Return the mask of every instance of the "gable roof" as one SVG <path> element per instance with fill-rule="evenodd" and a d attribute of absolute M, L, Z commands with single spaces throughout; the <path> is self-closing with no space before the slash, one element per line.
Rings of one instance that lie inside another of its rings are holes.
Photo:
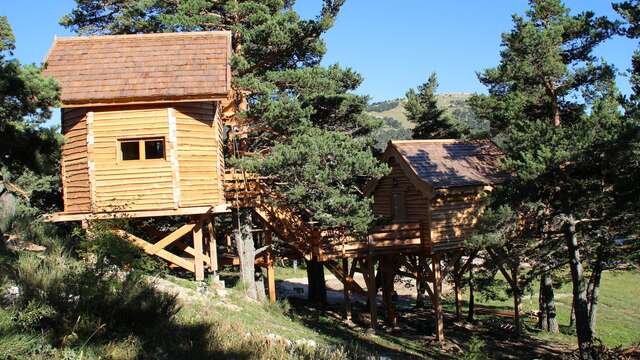
<path fill-rule="evenodd" d="M 231 53 L 231 34 L 227 31 L 208 32 L 160 33 L 154 34 L 114 35 L 62 38 L 56 38 L 45 60 L 44 75 L 53 77 L 60 83 L 62 91 L 61 98 L 63 106 L 77 106 L 91 104 L 137 103 L 194 99 L 199 100 L 225 98 L 230 89 L 230 75 L 229 60 Z"/>
<path fill-rule="evenodd" d="M 499 162 L 504 153 L 490 140 L 475 140 L 471 141 L 448 139 L 446 140 L 421 140 L 391 141 L 388 147 L 393 147 L 408 165 L 419 179 L 429 184 L 435 189 L 481 185 L 493 185 L 503 183 L 506 178 L 506 173 L 500 169 Z"/>
<path fill-rule="evenodd" d="M 499 162 L 504 155 L 500 149 L 490 140 L 465 140 L 448 139 L 444 140 L 404 140 L 390 141 L 383 156 L 384 160 L 389 161 L 390 158 L 396 158 L 397 163 L 416 187 L 426 194 L 430 193 L 434 189 L 446 189 L 469 186 L 497 185 L 506 181 L 508 174 L 500 169 Z M 364 192 L 371 194 L 377 185 L 378 179 L 369 184 Z"/>

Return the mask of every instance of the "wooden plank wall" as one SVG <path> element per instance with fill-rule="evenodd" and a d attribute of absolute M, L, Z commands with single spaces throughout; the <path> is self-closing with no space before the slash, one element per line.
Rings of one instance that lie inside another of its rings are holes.
<path fill-rule="evenodd" d="M 453 193 L 437 195 L 432 201 L 431 242 L 441 244 L 455 242 L 465 240 L 472 230 L 478 219 L 484 209 L 482 199 L 483 190 L 481 187 L 460 193 Z"/>
<path fill-rule="evenodd" d="M 391 168 L 391 172 L 386 176 L 379 180 L 374 195 L 374 199 L 373 210 L 375 215 L 392 218 L 392 195 L 394 191 L 405 191 L 405 197 L 407 216 L 405 222 L 420 222 L 426 218 L 428 211 L 428 202 L 421 192 L 411 183 L 395 160 L 391 157 L 389 164 Z"/>
<path fill-rule="evenodd" d="M 133 161 L 118 161 L 118 139 L 148 137 L 163 137 L 165 141 L 165 150 L 169 149 L 168 138 L 168 114 L 166 106 L 128 106 L 120 107 L 97 108 L 94 114 L 93 127 L 93 132 L 95 140 L 93 148 L 95 168 L 95 199 L 96 211 L 142 210 L 151 209 L 157 210 L 174 208 L 172 180 L 172 168 L 168 157 L 164 159 Z"/>
<path fill-rule="evenodd" d="M 89 181 L 87 150 L 87 113 L 86 109 L 63 109 L 62 114 L 62 133 L 65 138 L 65 142 L 62 146 L 62 159 L 61 163 L 63 192 L 64 211 L 70 213 L 79 213 L 91 211 L 91 201 Z"/>
<path fill-rule="evenodd" d="M 420 223 L 421 235 L 425 237 L 423 241 L 428 244 L 431 240 L 428 236 L 430 235 L 430 225 L 428 220 L 429 214 L 429 204 L 427 198 L 409 180 L 400 166 L 394 158 L 390 158 L 388 163 L 391 168 L 391 172 L 386 176 L 379 180 L 374 195 L 374 199 L 373 210 L 375 215 L 385 217 L 393 220 L 392 202 L 392 198 L 394 191 L 404 191 L 406 207 L 406 219 L 403 223 Z"/>
<path fill-rule="evenodd" d="M 175 105 L 175 111 L 178 148 L 179 174 L 181 194 L 180 207 L 194 206 L 215 205 L 224 203 L 223 183 L 224 179 L 224 169 L 220 163 L 223 159 L 221 144 L 222 144 L 222 126 L 220 117 L 216 115 L 216 105 L 212 102 L 200 102 L 196 103 L 184 103 Z"/>

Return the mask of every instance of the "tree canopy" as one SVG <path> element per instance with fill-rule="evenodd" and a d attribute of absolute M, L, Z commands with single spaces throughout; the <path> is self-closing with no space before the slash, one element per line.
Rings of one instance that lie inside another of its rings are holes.
<path fill-rule="evenodd" d="M 42 128 L 40 125 L 51 116 L 51 110 L 58 102 L 59 91 L 55 80 L 41 76 L 41 67 L 34 65 L 22 65 L 13 56 L 15 45 L 15 38 L 7 18 L 0 15 L 0 174 L 3 184 L 0 191 L 13 191 L 27 202 L 48 209 L 58 203 L 58 167 L 60 138 L 55 129 Z"/>
<path fill-rule="evenodd" d="M 411 88 L 406 94 L 406 101 L 404 108 L 408 119 L 416 124 L 413 130 L 413 139 L 439 139 L 458 138 L 462 136 L 467 130 L 460 124 L 456 122 L 438 106 L 436 94 L 438 83 L 436 73 L 432 73 L 424 84 L 418 86 L 417 91 Z"/>

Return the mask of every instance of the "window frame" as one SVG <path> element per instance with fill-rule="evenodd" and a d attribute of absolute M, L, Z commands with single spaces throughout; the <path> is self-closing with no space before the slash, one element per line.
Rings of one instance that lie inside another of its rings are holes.
<path fill-rule="evenodd" d="M 116 141 L 117 159 L 118 163 L 151 162 L 167 162 L 167 149 L 166 138 L 163 136 L 150 136 L 148 137 L 122 138 L 118 138 Z M 160 141 L 162 144 L 163 156 L 160 158 L 146 159 L 146 148 L 145 143 L 148 141 Z M 123 159 L 122 147 L 120 146 L 124 143 L 133 143 L 138 142 L 138 159 L 127 160 Z"/>

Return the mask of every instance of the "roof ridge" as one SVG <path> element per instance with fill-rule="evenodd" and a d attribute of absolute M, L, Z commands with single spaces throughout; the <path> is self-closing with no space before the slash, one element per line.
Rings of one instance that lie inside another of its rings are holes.
<path fill-rule="evenodd" d="M 216 30 L 212 31 L 206 31 L 184 32 L 148 33 L 140 34 L 121 34 L 111 35 L 107 34 L 103 35 L 77 36 L 56 36 L 55 41 L 75 41 L 94 40 L 98 39 L 102 40 L 118 38 L 131 38 L 172 37 L 200 35 L 212 35 L 217 36 L 221 35 L 228 36 L 232 33 L 228 30 Z"/>

